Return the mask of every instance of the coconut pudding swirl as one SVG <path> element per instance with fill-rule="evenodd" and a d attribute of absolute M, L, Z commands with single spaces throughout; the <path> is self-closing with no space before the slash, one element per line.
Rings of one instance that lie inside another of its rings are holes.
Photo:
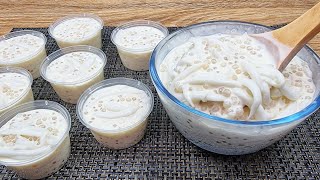
<path fill-rule="evenodd" d="M 66 54 L 58 58 L 50 64 L 47 68 L 46 74 L 48 78 L 48 79 L 56 81 L 65 83 L 66 82 L 75 82 L 79 81 L 84 80 L 93 76 L 102 68 L 103 64 L 103 60 L 97 55 L 90 52 L 71 52 L 73 53 Z"/>
<path fill-rule="evenodd" d="M 31 159 L 36 156 L 43 154 L 50 151 L 52 147 L 56 145 L 61 139 L 67 129 L 67 124 L 65 118 L 59 113 L 55 111 L 46 109 L 38 109 L 18 114 L 10 120 L 4 125 L 0 129 L 0 159 L 12 160 L 27 159 Z"/>
<path fill-rule="evenodd" d="M 107 130 L 115 130 L 124 128 L 129 127 L 140 121 L 144 120 L 144 119 L 150 108 L 150 97 L 143 91 L 130 86 L 122 85 L 116 85 L 101 89 L 93 93 L 85 103 L 84 117 L 87 122 L 91 125 L 95 127 L 100 128 Z"/>
<path fill-rule="evenodd" d="M 183 102 L 205 113 L 225 118 L 241 120 L 254 119 L 265 120 L 279 118 L 295 113 L 310 104 L 313 99 L 315 91 L 315 86 L 312 80 L 312 73 L 309 68 L 307 63 L 296 56 L 282 73 L 277 70 L 274 58 L 268 51 L 264 45 L 247 35 L 216 35 L 191 38 L 189 41 L 173 49 L 165 58 L 160 67 L 160 77 L 166 88 L 176 97 Z"/>

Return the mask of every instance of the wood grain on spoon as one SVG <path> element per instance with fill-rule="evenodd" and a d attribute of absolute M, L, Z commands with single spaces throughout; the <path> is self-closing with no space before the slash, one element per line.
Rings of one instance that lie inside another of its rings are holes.
<path fill-rule="evenodd" d="M 301 16 L 289 24 L 279 29 L 272 31 L 260 34 L 253 35 L 253 36 L 267 45 L 271 52 L 275 56 L 278 61 L 278 68 L 281 72 L 285 68 L 296 54 L 301 50 L 304 45 L 320 32 L 320 2 L 313 7 Z"/>

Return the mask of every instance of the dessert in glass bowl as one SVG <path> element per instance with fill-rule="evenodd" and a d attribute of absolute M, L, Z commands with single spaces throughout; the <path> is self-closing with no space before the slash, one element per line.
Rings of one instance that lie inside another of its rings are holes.
<path fill-rule="evenodd" d="M 234 21 L 217 21 L 193 25 L 176 32 L 163 40 L 156 48 L 151 59 L 150 68 L 151 77 L 163 104 L 170 118 L 180 132 L 189 140 L 200 147 L 213 152 L 232 155 L 252 153 L 270 145 L 279 140 L 287 134 L 318 108 L 318 66 L 318 57 L 313 51 L 306 47 L 301 50 L 283 72 L 279 72 L 274 63 L 273 58 L 264 45 L 247 35 L 268 31 L 271 29 L 263 25 Z"/>

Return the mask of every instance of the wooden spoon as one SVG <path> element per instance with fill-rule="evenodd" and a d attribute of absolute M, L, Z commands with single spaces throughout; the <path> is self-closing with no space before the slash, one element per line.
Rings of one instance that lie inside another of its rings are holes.
<path fill-rule="evenodd" d="M 264 43 L 275 57 L 277 61 L 277 66 L 280 71 L 284 70 L 285 68 L 297 53 L 301 50 L 304 45 L 316 35 L 320 32 L 320 2 L 313 7 L 305 13 L 295 20 L 289 24 L 279 29 L 264 33 L 250 35 L 263 43 Z"/>

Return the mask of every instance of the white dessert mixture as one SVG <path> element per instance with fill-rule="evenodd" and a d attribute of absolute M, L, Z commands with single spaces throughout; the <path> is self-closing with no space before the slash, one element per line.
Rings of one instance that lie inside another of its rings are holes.
<path fill-rule="evenodd" d="M 73 52 L 64 55 L 58 58 L 50 63 L 47 68 L 46 73 L 47 78 L 53 81 L 63 83 L 71 82 L 75 82 L 87 79 L 93 76 L 98 72 L 100 71 L 103 65 L 103 60 L 97 55 L 93 53 L 89 52 Z"/>
<path fill-rule="evenodd" d="M 148 26 L 133 26 L 135 27 L 124 28 L 126 29 L 121 29 L 116 33 L 114 41 L 119 45 L 126 48 L 139 50 L 140 49 L 150 49 L 155 47 L 165 36 L 165 34 L 160 30 L 156 28 Z"/>
<path fill-rule="evenodd" d="M 190 106 L 205 113 L 225 118 L 240 120 L 266 120 L 279 118 L 287 116 L 297 112 L 304 108 L 312 102 L 315 94 L 315 86 L 312 79 L 312 73 L 306 62 L 296 56 L 282 73 L 277 70 L 274 58 L 269 52 L 264 44 L 247 35 L 231 35 L 218 34 L 214 35 L 190 38 L 187 42 L 171 50 L 162 63 L 159 70 L 160 78 L 166 88 L 178 99 Z"/>
<path fill-rule="evenodd" d="M 10 161 L 31 159 L 39 155 L 50 152 L 55 145 L 62 139 L 64 135 L 67 130 L 67 123 L 64 117 L 59 113 L 55 111 L 47 109 L 37 109 L 18 114 L 10 120 L 4 125 L 0 129 L 0 159 L 6 161 Z"/>
<path fill-rule="evenodd" d="M 31 56 L 36 54 L 41 48 L 43 48 L 45 42 L 43 39 L 36 36 L 29 34 L 25 34 L 27 35 L 23 35 L 0 41 L 0 62 L 1 64 L 5 64 L 17 62 L 29 57 L 29 55 L 31 59 Z"/>
<path fill-rule="evenodd" d="M 2 109 L 8 107 L 12 103 L 19 99 L 23 96 L 27 89 L 29 89 L 31 85 L 30 83 L 30 79 L 26 76 L 18 73 L 13 73 L 10 72 L 6 73 L 0 73 L 0 109 Z"/>
<path fill-rule="evenodd" d="M 53 30 L 53 34 L 55 37 L 64 41 L 77 41 L 85 39 L 90 37 L 102 29 L 100 22 L 92 18 L 88 17 L 78 17 L 80 18 L 75 18 L 66 20 L 57 25 Z"/>
<path fill-rule="evenodd" d="M 113 85 L 115 86 L 106 87 L 97 91 L 90 95 L 84 105 L 83 110 L 83 119 L 89 124 L 94 127 L 105 130 L 117 130 L 126 128 L 144 120 L 151 106 L 150 101 L 150 97 L 142 90 L 132 87 L 124 85 Z"/>

